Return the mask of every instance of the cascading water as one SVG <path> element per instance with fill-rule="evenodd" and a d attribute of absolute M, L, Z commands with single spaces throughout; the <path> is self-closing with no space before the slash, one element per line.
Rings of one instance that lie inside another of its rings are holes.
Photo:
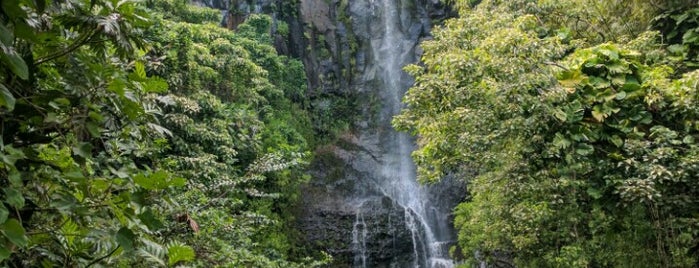
<path fill-rule="evenodd" d="M 416 0 L 370 0 L 373 6 L 375 16 L 383 26 L 383 36 L 371 39 L 374 63 L 377 67 L 377 74 L 382 82 L 379 90 L 382 101 L 381 115 L 378 121 L 384 131 L 380 134 L 383 151 L 378 157 L 379 165 L 374 175 L 374 181 L 382 193 L 404 209 L 405 226 L 411 233 L 414 267 L 439 268 L 449 268 L 455 266 L 448 256 L 446 248 L 450 245 L 450 237 L 445 231 L 439 229 L 445 227 L 444 217 L 437 217 L 439 212 L 430 202 L 427 189 L 416 181 L 415 167 L 410 156 L 415 144 L 408 134 L 396 132 L 391 126 L 391 118 L 402 109 L 402 97 L 411 83 L 411 79 L 401 68 L 415 61 L 414 42 L 405 36 L 405 25 L 411 25 L 408 9 L 417 5 Z M 366 266 L 366 254 L 358 258 Z M 360 251 L 354 254 L 365 254 Z"/>
<path fill-rule="evenodd" d="M 354 257 L 354 266 L 356 267 L 367 268 L 367 250 L 366 246 L 367 228 L 364 218 L 360 211 L 357 211 L 356 218 L 353 226 L 352 235 L 352 250 L 356 253 Z"/>
<path fill-rule="evenodd" d="M 356 0 L 348 1 L 302 0 L 302 16 L 318 30 L 322 29 L 324 39 L 331 45 L 326 48 L 335 58 L 307 65 L 321 71 L 318 83 L 330 92 L 351 92 L 362 104 L 352 130 L 341 134 L 336 142 L 318 150 L 310 172 L 313 179 L 304 189 L 298 216 L 298 227 L 303 233 L 306 244 L 333 255 L 335 261 L 330 267 L 377 268 L 450 268 L 455 265 L 448 255 L 448 248 L 454 244 L 454 231 L 451 225 L 450 211 L 459 201 L 465 189 L 450 178 L 436 185 L 424 186 L 416 182 L 416 169 L 410 155 L 416 144 L 410 135 L 397 132 L 391 125 L 392 118 L 402 110 L 401 99 L 414 80 L 401 69 L 419 59 L 418 45 L 422 38 L 428 38 L 432 20 L 438 7 L 438 0 Z M 328 83 L 344 74 L 351 76 L 339 84 Z M 332 103 L 318 100 L 317 107 L 331 107 Z"/>

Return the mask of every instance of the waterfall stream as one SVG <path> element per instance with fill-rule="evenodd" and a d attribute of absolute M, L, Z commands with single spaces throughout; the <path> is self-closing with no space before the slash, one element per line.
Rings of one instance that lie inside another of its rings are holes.
<path fill-rule="evenodd" d="M 384 131 L 381 136 L 383 150 L 377 158 L 380 159 L 375 181 L 382 193 L 404 209 L 405 227 L 411 232 L 413 255 L 413 267 L 448 268 L 455 266 L 448 256 L 449 237 L 440 227 L 446 226 L 445 217 L 439 217 L 437 210 L 430 202 L 427 187 L 420 185 L 416 180 L 415 167 L 410 155 L 414 147 L 414 141 L 408 134 L 395 131 L 391 126 L 391 118 L 401 111 L 402 105 L 401 99 L 413 80 L 401 69 L 416 60 L 414 50 L 415 43 L 405 36 L 405 25 L 410 25 L 413 18 L 409 15 L 408 9 L 417 4 L 415 0 L 370 0 L 377 22 L 382 24 L 384 35 L 371 40 L 374 63 L 377 67 L 377 74 L 382 82 L 379 90 L 382 101 L 381 115 L 379 123 Z M 355 251 L 355 267 L 366 267 L 366 252 L 359 247 L 353 247 Z M 363 243 L 359 237 L 361 229 L 367 227 L 359 213 L 353 232 L 353 242 Z"/>

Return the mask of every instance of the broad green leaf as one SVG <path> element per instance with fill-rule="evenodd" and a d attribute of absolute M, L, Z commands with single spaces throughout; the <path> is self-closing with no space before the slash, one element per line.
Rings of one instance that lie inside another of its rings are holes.
<path fill-rule="evenodd" d="M 602 111 L 602 107 L 599 105 L 595 105 L 593 108 L 592 112 L 591 112 L 593 117 L 599 122 L 603 122 L 607 115 Z"/>
<path fill-rule="evenodd" d="M 572 34 L 570 29 L 566 27 L 562 28 L 561 28 L 556 31 L 557 36 L 560 40 L 565 41 L 569 40 L 571 38 Z"/>
<path fill-rule="evenodd" d="M 4 45 L 0 45 L 3 52 L 0 58 L 10 69 L 14 73 L 23 80 L 27 80 L 29 76 L 28 68 L 25 62 L 16 52 L 13 47 L 4 47 Z"/>
<path fill-rule="evenodd" d="M 25 20 L 20 20 L 22 21 L 16 21 L 14 27 L 14 33 L 16 38 L 19 38 L 34 42 L 40 42 L 35 33 L 35 30 L 28 25 Z"/>
<path fill-rule="evenodd" d="M 89 117 L 93 120 L 97 122 L 103 122 L 104 120 L 104 116 L 101 114 L 94 111 L 90 111 L 88 114 Z"/>
<path fill-rule="evenodd" d="M 4 236 L 14 244 L 20 247 L 24 247 L 28 244 L 28 239 L 25 234 L 26 232 L 23 226 L 15 219 L 8 219 L 4 224 L 0 225 L 0 229 Z"/>
<path fill-rule="evenodd" d="M 12 46 L 14 39 L 14 37 L 12 31 L 7 28 L 1 22 L 0 25 L 0 42 L 6 46 L 7 47 L 8 47 Z"/>
<path fill-rule="evenodd" d="M 0 262 L 1 262 L 6 259 L 10 257 L 11 253 L 6 247 L 0 247 Z"/>
<path fill-rule="evenodd" d="M 594 88 L 596 89 L 600 89 L 607 88 L 611 85 L 610 81 L 604 78 L 595 76 L 591 76 L 589 80 L 589 81 Z"/>
<path fill-rule="evenodd" d="M 48 112 L 44 118 L 43 122 L 46 123 L 60 123 L 60 119 L 58 117 L 56 113 L 50 112 L 49 113 Z"/>
<path fill-rule="evenodd" d="M 139 214 L 138 217 L 151 231 L 155 231 L 164 228 L 164 226 L 162 222 L 156 218 L 151 209 L 146 209 L 143 213 Z"/>
<path fill-rule="evenodd" d="M 75 168 L 64 173 L 62 174 L 67 178 L 73 180 L 83 180 L 85 179 L 85 175 L 83 173 L 80 169 Z"/>
<path fill-rule="evenodd" d="M 182 187 L 186 185 L 186 179 L 181 177 L 175 177 L 177 178 L 172 178 L 171 182 L 170 182 L 173 187 Z"/>
<path fill-rule="evenodd" d="M 118 95 L 119 96 L 124 97 L 127 85 L 126 82 L 121 79 L 115 79 L 110 82 L 108 87 L 107 88 L 109 91 L 114 93 Z"/>
<path fill-rule="evenodd" d="M 617 147 L 619 147 L 623 146 L 624 142 L 622 138 L 621 138 L 617 135 L 613 135 L 610 139 L 610 141 Z"/>
<path fill-rule="evenodd" d="M 4 223 L 8 218 L 9 214 L 9 212 L 7 208 L 4 204 L 0 203 L 0 223 Z"/>
<path fill-rule="evenodd" d="M 698 32 L 694 29 L 693 29 L 686 32 L 685 33 L 682 38 L 684 44 L 688 44 L 699 43 L 699 32 Z"/>
<path fill-rule="evenodd" d="M 138 185 L 146 189 L 151 190 L 158 190 L 165 189 L 169 187 L 174 186 L 178 187 L 184 185 L 186 181 L 181 178 L 172 178 L 170 174 L 163 170 L 159 170 L 149 175 L 139 174 L 134 177 L 134 182 Z"/>
<path fill-rule="evenodd" d="M 594 199 L 600 199 L 602 196 L 601 190 L 594 188 L 591 187 L 587 189 L 587 191 L 588 195 Z"/>
<path fill-rule="evenodd" d="M 100 126 L 94 122 L 87 122 L 85 125 L 85 127 L 93 138 L 97 138 L 100 137 L 101 131 L 100 133 L 101 129 Z"/>
<path fill-rule="evenodd" d="M 99 193 L 103 193 L 110 187 L 111 183 L 108 181 L 102 178 L 95 178 L 91 180 L 91 182 L 90 186 L 91 186 L 93 191 Z"/>
<path fill-rule="evenodd" d="M 0 2 L 1 6 L 4 11 L 5 14 L 12 19 L 19 18 L 25 18 L 27 15 L 25 11 L 21 8 L 20 1 L 18 0 L 3 0 L 1 1 Z"/>
<path fill-rule="evenodd" d="M 558 133 L 557 132 L 554 138 L 553 143 L 553 144 L 556 148 L 563 149 L 567 148 L 571 145 L 571 141 L 565 138 L 562 134 Z"/>
<path fill-rule="evenodd" d="M 177 244 L 173 244 L 168 247 L 168 264 L 171 265 L 177 264 L 178 262 L 185 261 L 190 261 L 194 260 L 195 256 L 194 250 L 190 247 L 186 245 Z"/>
<path fill-rule="evenodd" d="M 64 97 L 58 97 L 60 98 L 56 98 L 51 101 L 50 104 L 53 107 L 57 109 L 60 109 L 64 107 L 68 107 L 71 105 L 71 101 L 68 99 Z"/>
<path fill-rule="evenodd" d="M 626 77 L 622 75 L 623 76 L 614 76 L 611 81 L 614 86 L 623 86 L 626 82 Z"/>
<path fill-rule="evenodd" d="M 72 149 L 74 154 L 82 157 L 86 159 L 91 158 L 92 156 L 92 150 L 93 148 L 91 144 L 86 142 L 83 142 L 75 146 L 74 145 Z"/>
<path fill-rule="evenodd" d="M 5 197 L 5 202 L 11 206 L 17 209 L 21 209 L 25 204 L 25 200 L 21 192 L 13 188 L 6 188 L 4 189 Z"/>
<path fill-rule="evenodd" d="M 37 13 L 41 14 L 42 13 L 44 12 L 46 5 L 46 0 L 34 0 L 35 5 L 36 7 Z"/>
<path fill-rule="evenodd" d="M 0 84 L 0 105 L 5 107 L 10 111 L 14 110 L 16 100 L 11 92 L 4 85 Z"/>
<path fill-rule="evenodd" d="M 65 212 L 69 212 L 73 210 L 78 204 L 78 202 L 75 197 L 71 194 L 67 193 L 59 193 L 61 194 L 54 195 L 54 196 L 50 205 L 51 207 L 55 208 L 60 211 Z"/>
<path fill-rule="evenodd" d="M 167 92 L 168 88 L 168 86 L 167 81 L 159 77 L 151 77 L 146 80 L 143 84 L 145 93 L 163 93 Z"/>
<path fill-rule="evenodd" d="M 555 108 L 553 112 L 554 112 L 554 116 L 562 122 L 566 122 L 567 118 L 566 113 L 559 108 Z"/>
<path fill-rule="evenodd" d="M 122 227 L 115 235 L 115 239 L 120 246 L 126 251 L 132 251 L 134 248 L 134 244 L 136 236 L 135 235 L 131 230 L 125 227 Z"/>
<path fill-rule="evenodd" d="M 605 46 L 605 48 L 601 48 L 597 51 L 601 54 L 606 56 L 610 59 L 613 60 L 617 60 L 619 59 L 619 55 L 618 50 L 617 52 L 615 48 L 609 46 Z"/>
<path fill-rule="evenodd" d="M 578 144 L 578 145 L 576 148 L 576 153 L 580 155 L 585 156 L 592 154 L 594 151 L 594 147 L 588 144 Z"/>
<path fill-rule="evenodd" d="M 129 174 L 127 170 L 123 167 L 118 170 L 117 170 L 111 166 L 108 166 L 108 168 L 111 174 L 115 175 L 119 178 L 125 179 L 123 178 L 128 178 Z"/>
<path fill-rule="evenodd" d="M 625 91 L 621 91 L 619 92 L 615 95 L 615 99 L 618 100 L 623 100 L 627 95 Z"/>

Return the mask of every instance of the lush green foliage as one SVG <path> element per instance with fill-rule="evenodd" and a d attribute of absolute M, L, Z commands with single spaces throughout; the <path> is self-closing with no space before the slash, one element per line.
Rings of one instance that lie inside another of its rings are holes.
<path fill-rule="evenodd" d="M 510 262 L 522 267 L 695 267 L 699 261 L 699 168 L 699 71 L 695 71 L 697 14 L 690 1 L 668 1 L 663 6 L 651 1 L 522 1 L 483 1 L 475 6 L 467 1 L 457 1 L 462 17 L 449 21 L 434 33 L 435 39 L 424 43 L 424 66 L 411 66 L 406 69 L 416 76 L 417 82 L 405 98 L 408 108 L 394 120 L 395 125 L 418 135 L 419 148 L 414 154 L 420 177 L 425 180 L 436 180 L 445 173 L 456 173 L 469 177 L 470 200 L 460 205 L 455 212 L 460 244 L 468 261 Z M 662 32 L 644 31 L 652 26 Z"/>
<path fill-rule="evenodd" d="M 221 21 L 217 11 L 185 5 L 185 1 L 147 1 L 147 7 L 131 1 L 72 0 L 64 1 L 3 0 L 0 12 L 0 45 L 2 49 L 0 81 L 0 186 L 2 190 L 0 208 L 0 259 L 5 265 L 22 267 L 85 266 L 174 266 L 181 265 L 247 267 L 309 267 L 319 264 L 308 260 L 290 263 L 287 223 L 291 218 L 285 207 L 295 197 L 298 185 L 305 180 L 299 169 L 307 159 L 310 133 L 309 117 L 304 109 L 305 76 L 300 62 L 278 55 L 269 44 L 270 18 L 253 15 L 237 34 L 207 23 Z"/>

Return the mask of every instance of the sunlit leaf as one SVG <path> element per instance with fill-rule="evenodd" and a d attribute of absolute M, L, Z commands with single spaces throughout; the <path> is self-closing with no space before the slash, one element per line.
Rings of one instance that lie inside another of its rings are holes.
<path fill-rule="evenodd" d="M 173 177 L 173 175 L 164 170 L 160 170 L 147 175 L 143 173 L 139 174 L 134 177 L 134 182 L 138 185 L 146 189 L 151 190 L 158 190 L 165 189 L 169 187 L 173 186 L 177 187 L 184 186 L 185 180 L 182 178 Z"/>
<path fill-rule="evenodd" d="M 173 265 L 182 262 L 191 261 L 195 259 L 195 254 L 194 250 L 190 247 L 186 245 L 178 244 L 173 244 L 168 247 L 168 264 Z"/>

